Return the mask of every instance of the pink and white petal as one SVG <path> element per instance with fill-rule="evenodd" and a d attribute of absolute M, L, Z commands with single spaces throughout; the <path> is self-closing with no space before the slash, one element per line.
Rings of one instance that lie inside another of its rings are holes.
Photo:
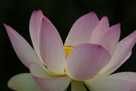
<path fill-rule="evenodd" d="M 121 73 L 116 73 L 109 76 L 107 77 L 111 79 L 123 80 L 127 81 L 134 82 L 136 83 L 136 72 L 119 72 Z"/>
<path fill-rule="evenodd" d="M 100 44 L 102 46 L 107 50 L 109 51 L 112 56 L 114 52 L 119 40 L 120 36 L 120 24 L 117 24 L 111 27 L 102 34 L 104 35 L 100 35 L 102 36 L 98 38 L 100 39 L 96 42 L 96 44 Z"/>
<path fill-rule="evenodd" d="M 85 43 L 89 43 L 90 37 L 92 32 L 96 26 L 99 22 L 99 19 L 98 18 L 94 12 L 91 12 L 79 18 L 73 25 L 69 33 L 65 42 L 65 46 L 75 46 L 79 44 Z"/>
<path fill-rule="evenodd" d="M 109 78 L 107 77 L 109 76 L 105 77 L 93 80 L 94 81 L 86 82 L 88 81 L 85 82 L 87 87 L 92 91 L 136 91 L 136 82 L 133 82 L 124 80 L 120 80 L 113 78 Z"/>
<path fill-rule="evenodd" d="M 41 66 L 35 63 L 32 63 L 29 68 L 30 68 L 30 70 L 31 74 L 35 76 L 45 78 L 43 77 L 50 78 L 54 78 L 54 76 L 43 66 Z"/>
<path fill-rule="evenodd" d="M 130 58 L 131 52 L 131 51 L 136 41 L 136 31 L 134 32 L 119 42 L 116 48 L 115 52 L 112 57 L 111 60 L 107 66 L 105 66 L 105 68 L 99 73 L 106 74 L 111 74 L 113 72 L 123 64 L 126 60 L 126 58 L 127 60 L 129 56 Z"/>
<path fill-rule="evenodd" d="M 100 21 L 93 31 L 91 35 L 89 43 L 94 43 L 95 44 L 98 40 L 99 38 L 104 32 L 106 30 L 109 28 L 109 24 L 108 19 L 105 15 Z"/>
<path fill-rule="evenodd" d="M 129 59 L 132 54 L 132 50 L 131 50 L 123 61 L 123 62 Z"/>
<path fill-rule="evenodd" d="M 86 80 L 87 80 L 91 78 L 97 74 L 110 60 L 110 58 L 111 58 L 109 53 L 102 47 L 98 45 L 86 43 L 75 47 L 71 52 L 68 57 L 67 61 L 66 62 L 66 74 L 70 77 L 76 80 L 81 80 L 79 81 Z"/>
<path fill-rule="evenodd" d="M 42 21 L 42 23 L 40 35 L 40 51 L 41 57 L 43 60 L 47 68 L 51 71 L 57 74 L 64 74 L 65 58 L 65 54 L 63 44 L 59 34 L 56 29 L 48 20 L 44 18 Z"/>
<path fill-rule="evenodd" d="M 41 64 L 41 62 L 39 58 L 35 52 L 25 39 L 18 33 L 12 28 L 9 26 L 5 24 L 4 25 L 5 27 L 11 42 L 14 49 L 17 55 L 21 61 L 25 66 L 29 68 L 29 65 L 33 62 L 38 63 L 36 64 Z"/>
<path fill-rule="evenodd" d="M 83 82 L 82 81 L 78 81 L 72 80 L 71 83 L 71 91 L 87 91 L 85 87 Z"/>
<path fill-rule="evenodd" d="M 39 39 L 40 31 L 42 20 L 44 17 L 41 10 L 37 11 L 33 11 L 32 16 L 31 14 L 30 22 L 29 26 L 31 39 L 33 44 L 34 48 L 39 56 L 40 56 L 39 53 L 40 55 L 39 50 Z"/>
<path fill-rule="evenodd" d="M 119 67 L 119 66 L 115 68 L 106 72 L 104 72 L 104 69 L 101 70 L 99 74 L 101 74 L 97 76 L 105 76 L 110 74 L 117 70 Z M 129 52 L 125 59 L 123 61 L 120 65 L 120 66 L 127 60 L 128 60 L 132 53 L 132 52 L 133 51 Z"/>
<path fill-rule="evenodd" d="M 32 76 L 28 73 L 21 73 L 23 74 L 19 74 L 11 78 L 8 83 L 8 87 L 14 90 L 19 91 L 45 91 L 43 89 L 39 87 L 35 81 L 33 80 Z"/>
<path fill-rule="evenodd" d="M 37 83 L 38 84 L 40 84 L 38 85 L 46 91 L 63 91 L 67 88 L 70 83 L 70 79 L 66 77 L 62 77 L 50 78 L 42 78 L 33 76 L 33 77 Z"/>
<path fill-rule="evenodd" d="M 34 79 L 38 85 L 42 88 L 47 91 L 63 91 L 67 88 L 70 83 L 71 79 L 67 77 L 57 77 L 49 76 L 51 75 L 46 72 L 45 71 L 45 70 L 38 65 L 37 64 L 33 64 L 31 65 L 30 66 L 30 71 Z"/>

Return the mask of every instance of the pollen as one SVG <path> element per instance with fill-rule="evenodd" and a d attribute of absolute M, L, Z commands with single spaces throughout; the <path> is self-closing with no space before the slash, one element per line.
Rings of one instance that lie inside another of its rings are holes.
<path fill-rule="evenodd" d="M 74 48 L 73 46 L 64 46 L 65 54 L 65 59 L 67 59 L 67 58 L 70 53 Z"/>

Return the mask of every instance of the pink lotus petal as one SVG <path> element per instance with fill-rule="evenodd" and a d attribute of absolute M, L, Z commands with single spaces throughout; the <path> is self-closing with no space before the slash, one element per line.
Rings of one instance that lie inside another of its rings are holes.
<path fill-rule="evenodd" d="M 31 75 L 28 73 L 21 73 L 23 74 L 19 74 L 11 78 L 8 83 L 8 87 L 14 90 L 15 91 L 45 91 L 43 89 L 39 87 L 33 79 Z"/>
<path fill-rule="evenodd" d="M 123 62 L 129 59 L 132 53 L 132 50 L 131 50 L 126 57 Z"/>
<path fill-rule="evenodd" d="M 136 91 L 136 81 L 134 82 L 127 80 L 130 79 L 129 76 L 134 78 L 134 74 L 133 77 L 131 73 L 130 76 L 128 73 L 127 76 L 123 75 L 122 76 L 121 75 L 118 75 L 121 76 L 122 77 L 120 77 L 118 79 L 117 75 L 115 76 L 110 75 L 112 76 L 106 76 L 102 78 L 100 78 L 87 82 L 88 81 L 85 82 L 88 88 L 92 91 Z M 135 75 L 136 77 L 136 72 Z M 123 79 L 126 78 L 128 79 Z"/>
<path fill-rule="evenodd" d="M 47 19 L 43 19 L 42 21 L 42 25 L 40 35 L 40 53 L 43 60 L 48 69 L 53 72 L 59 74 L 64 74 L 65 58 L 65 54 L 63 44 L 59 34 L 56 29 Z"/>
<path fill-rule="evenodd" d="M 78 81 L 72 80 L 71 83 L 71 91 L 87 91 L 85 87 L 83 82 L 82 81 Z"/>
<path fill-rule="evenodd" d="M 5 24 L 4 25 L 6 29 L 10 39 L 13 47 L 17 55 L 23 64 L 27 67 L 29 67 L 29 65 L 33 62 L 38 63 L 36 64 L 41 64 L 41 62 L 34 50 L 32 48 L 24 38 L 13 29 L 9 26 Z"/>
<path fill-rule="evenodd" d="M 118 43 L 120 36 L 120 24 L 117 24 L 111 27 L 106 31 L 104 33 L 99 39 L 97 43 L 98 44 L 99 44 L 109 51 L 111 55 L 113 54 Z"/>
<path fill-rule="evenodd" d="M 70 78 L 64 76 L 60 77 L 54 77 L 49 75 L 51 74 L 48 73 L 42 68 L 38 65 L 37 64 L 33 64 L 31 65 L 30 66 L 30 70 L 33 77 L 37 84 L 46 91 L 63 91 L 67 88 L 70 83 L 71 79 L 70 81 Z"/>
<path fill-rule="evenodd" d="M 39 39 L 40 31 L 42 20 L 44 17 L 41 10 L 37 11 L 34 11 L 31 16 L 30 23 L 29 25 L 31 26 L 29 26 L 31 39 L 33 44 L 34 48 L 39 56 L 40 56 L 39 53 Z"/>
<path fill-rule="evenodd" d="M 110 58 L 110 54 L 102 47 L 101 46 L 87 43 L 86 43 L 75 47 L 71 52 L 68 57 L 67 61 L 66 62 L 66 71 L 67 75 L 74 79 L 79 80 L 87 80 L 94 76 L 109 62 Z"/>
<path fill-rule="evenodd" d="M 90 38 L 90 43 L 96 43 L 101 35 L 105 32 L 104 31 L 108 29 L 109 27 L 109 25 L 108 18 L 104 16 L 100 21 L 93 31 Z"/>
<path fill-rule="evenodd" d="M 101 72 L 101 73 L 108 74 L 112 73 L 113 72 L 123 64 L 126 60 L 126 58 L 127 60 L 129 56 L 130 58 L 130 54 L 133 47 L 136 41 L 136 31 L 134 32 L 119 42 L 119 43 L 116 48 L 115 52 L 112 57 L 110 62 Z"/>
<path fill-rule="evenodd" d="M 69 33 L 65 42 L 65 46 L 75 46 L 79 44 L 85 43 L 89 43 L 90 36 L 95 27 L 98 23 L 99 21 L 95 13 L 94 12 L 90 12 L 92 13 L 89 13 L 79 18 L 73 25 Z"/>

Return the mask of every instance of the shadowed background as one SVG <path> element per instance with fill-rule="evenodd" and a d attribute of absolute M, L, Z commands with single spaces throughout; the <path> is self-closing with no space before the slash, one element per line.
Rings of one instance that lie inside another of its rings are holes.
<path fill-rule="evenodd" d="M 3 91 L 12 91 L 7 87 L 7 83 L 10 78 L 15 75 L 21 73 L 29 72 L 29 71 L 20 61 L 16 55 L 12 47 L 6 32 L 2 24 L 5 23 L 11 26 L 25 38 L 31 45 L 31 42 L 29 32 L 29 22 L 32 11 L 41 9 L 43 11 L 44 15 L 48 17 L 56 27 L 58 30 L 64 42 L 67 35 L 72 25 L 76 19 L 85 14 L 91 11 L 95 11 L 99 18 L 99 20 L 103 16 L 108 16 L 110 24 L 111 25 L 121 22 L 121 39 L 133 32 L 136 28 L 136 1 L 129 0 L 122 1 L 124 0 L 77 0 L 79 1 L 73 0 L 21 0 L 0 0 L 0 51 L 0 90 Z M 136 72 L 136 45 L 133 49 L 133 53 L 130 59 L 117 70 L 116 72 L 125 71 L 132 71 Z"/>

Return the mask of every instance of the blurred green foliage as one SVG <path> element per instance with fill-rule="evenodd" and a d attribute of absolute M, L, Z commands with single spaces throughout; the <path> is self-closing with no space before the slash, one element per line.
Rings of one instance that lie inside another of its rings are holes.
<path fill-rule="evenodd" d="M 1 49 L 0 56 L 0 85 L 0 90 L 3 91 L 10 91 L 7 86 L 7 83 L 10 78 L 14 75 L 21 73 L 29 72 L 29 70 L 20 62 L 15 53 L 10 43 L 9 39 L 3 26 L 3 22 L 11 26 L 23 36 L 31 45 L 31 42 L 29 34 L 29 21 L 31 14 L 34 10 L 39 10 L 39 9 L 43 11 L 44 15 L 48 17 L 56 27 L 58 30 L 64 42 L 67 35 L 72 25 L 76 19 L 85 14 L 89 12 L 94 11 L 98 15 L 99 19 L 103 16 L 108 16 L 111 25 L 121 22 L 122 26 L 121 27 L 122 32 L 121 35 L 121 39 L 123 38 L 132 32 L 136 29 L 136 1 L 134 0 L 0 0 L 0 51 Z M 136 55 L 135 57 L 136 51 L 136 47 L 134 47 L 133 50 L 133 54 L 129 60 L 122 66 L 117 70 L 117 72 L 124 71 L 135 71 L 136 73 Z"/>

